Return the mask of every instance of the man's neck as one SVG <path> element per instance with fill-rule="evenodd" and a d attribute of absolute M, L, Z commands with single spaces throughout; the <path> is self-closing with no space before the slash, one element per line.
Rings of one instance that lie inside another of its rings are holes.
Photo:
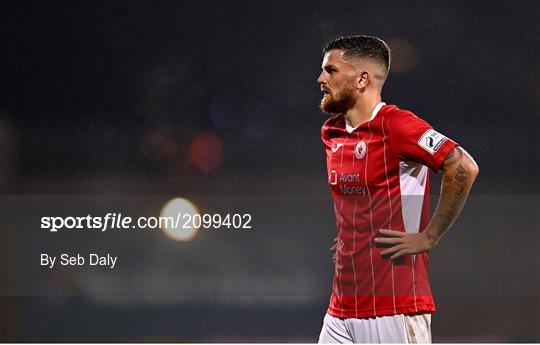
<path fill-rule="evenodd" d="M 374 97 L 368 100 L 358 100 L 353 108 L 349 109 L 344 115 L 346 120 L 349 125 L 355 128 L 369 121 L 371 118 L 373 110 L 381 101 L 380 94 L 378 97 Z"/>

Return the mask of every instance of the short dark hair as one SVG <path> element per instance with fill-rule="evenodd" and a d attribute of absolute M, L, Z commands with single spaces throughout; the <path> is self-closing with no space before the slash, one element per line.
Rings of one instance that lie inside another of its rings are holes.
<path fill-rule="evenodd" d="M 390 67 L 391 57 L 390 48 L 383 40 L 376 37 L 363 35 L 357 35 L 353 36 L 343 36 L 335 39 L 327 43 L 323 48 L 323 53 L 325 54 L 332 50 L 344 50 L 344 57 L 355 58 L 369 58 L 384 65 L 388 73 Z"/>

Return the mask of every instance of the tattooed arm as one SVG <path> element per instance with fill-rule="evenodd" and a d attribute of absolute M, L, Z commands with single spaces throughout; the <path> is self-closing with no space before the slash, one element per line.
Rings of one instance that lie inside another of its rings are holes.
<path fill-rule="evenodd" d="M 381 244 L 390 245 L 391 247 L 381 252 L 382 255 L 391 255 L 391 259 L 395 259 L 404 255 L 420 253 L 431 249 L 436 246 L 439 241 L 453 223 L 456 218 L 459 214 L 467 198 L 470 189 L 479 171 L 478 166 L 469 154 L 462 147 L 455 147 L 448 155 L 445 160 L 442 167 L 444 174 L 441 189 L 441 193 L 438 205 L 432 218 L 426 229 L 420 233 L 407 233 L 399 231 L 381 229 L 380 233 L 386 237 L 375 238 L 375 242 Z"/>
<path fill-rule="evenodd" d="M 478 175 L 479 169 L 477 165 L 470 155 L 462 147 L 455 147 L 448 155 L 442 167 L 444 174 L 442 182 L 440 199 L 432 219 L 425 230 L 425 234 L 433 244 L 434 247 L 444 234 L 450 227 L 461 211 L 476 177 Z"/>

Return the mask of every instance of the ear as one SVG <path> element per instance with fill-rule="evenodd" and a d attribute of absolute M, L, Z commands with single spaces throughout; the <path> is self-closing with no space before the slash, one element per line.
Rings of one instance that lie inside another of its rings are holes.
<path fill-rule="evenodd" d="M 370 81 L 370 76 L 368 72 L 363 70 L 357 80 L 357 86 L 361 89 L 362 89 L 366 88 Z"/>

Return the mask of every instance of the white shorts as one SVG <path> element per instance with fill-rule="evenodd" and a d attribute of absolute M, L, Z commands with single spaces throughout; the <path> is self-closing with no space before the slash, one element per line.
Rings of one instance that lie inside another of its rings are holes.
<path fill-rule="evenodd" d="M 319 344 L 344 343 L 431 343 L 431 314 L 427 313 L 415 315 L 406 315 L 402 314 L 396 315 L 362 319 L 356 318 L 348 318 L 342 319 L 326 314 L 324 318 L 323 326 L 319 338 Z"/>

